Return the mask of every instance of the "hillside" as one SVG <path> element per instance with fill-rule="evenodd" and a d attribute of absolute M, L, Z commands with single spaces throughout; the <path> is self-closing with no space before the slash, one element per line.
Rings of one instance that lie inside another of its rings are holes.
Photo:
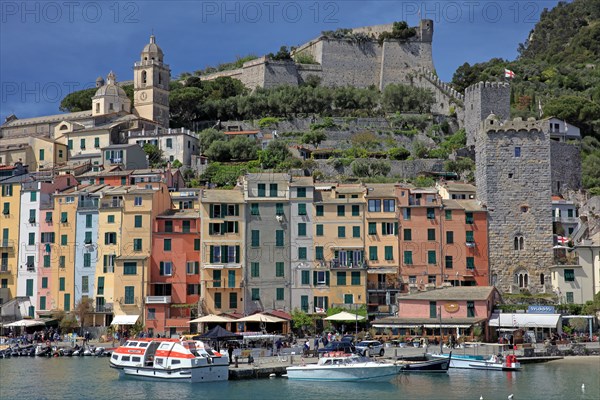
<path fill-rule="evenodd" d="M 585 138 L 582 148 L 583 170 L 583 185 L 594 194 L 600 194 L 600 0 L 576 0 L 571 3 L 560 2 L 554 9 L 543 11 L 538 22 L 525 41 L 518 46 L 519 55 L 517 59 L 512 61 L 495 58 L 485 62 L 472 65 L 466 63 L 457 69 L 453 77 L 452 83 L 456 89 L 462 91 L 465 87 L 480 81 L 491 81 L 503 79 L 504 67 L 514 71 L 517 77 L 512 81 L 511 102 L 511 111 L 513 116 L 527 117 L 532 116 L 539 117 L 541 105 L 543 116 L 556 116 L 580 127 Z"/>

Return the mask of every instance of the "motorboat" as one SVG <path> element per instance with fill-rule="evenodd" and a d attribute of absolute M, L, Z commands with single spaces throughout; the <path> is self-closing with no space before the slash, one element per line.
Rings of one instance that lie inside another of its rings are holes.
<path fill-rule="evenodd" d="M 303 364 L 296 366 L 287 367 L 287 379 L 292 380 L 323 381 L 387 381 L 398 375 L 401 369 L 400 365 L 375 361 L 369 358 L 355 354 L 349 354 L 341 352 L 323 353 L 323 355 L 316 364 Z"/>
<path fill-rule="evenodd" d="M 192 383 L 222 381 L 227 380 L 229 372 L 229 359 L 227 355 L 213 350 L 201 341 L 197 340 L 182 340 L 163 338 L 144 338 L 140 339 L 129 340 L 114 350 L 110 358 L 110 367 L 118 370 L 121 377 L 130 377 L 146 379 L 161 380 L 183 381 Z"/>
<path fill-rule="evenodd" d="M 505 357 L 494 355 L 488 357 L 479 355 L 460 355 L 440 354 L 428 354 L 433 359 L 444 359 L 449 361 L 451 369 L 452 368 L 475 369 L 509 371 L 520 371 L 522 368 L 515 355 L 510 354 Z"/>
<path fill-rule="evenodd" d="M 38 356 L 45 356 L 51 352 L 51 347 L 46 345 L 39 344 L 36 346 L 35 355 Z"/>
<path fill-rule="evenodd" d="M 410 373 L 414 372 L 421 373 L 447 373 L 452 359 L 452 353 L 449 353 L 449 357 L 442 359 L 429 359 L 422 361 L 399 361 L 395 364 L 400 365 L 402 373 Z"/>

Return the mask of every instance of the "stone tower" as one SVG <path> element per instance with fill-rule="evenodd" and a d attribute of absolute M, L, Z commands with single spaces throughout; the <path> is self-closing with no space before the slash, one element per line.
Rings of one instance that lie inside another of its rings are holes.
<path fill-rule="evenodd" d="M 510 86 L 508 82 L 480 82 L 466 88 L 464 99 L 464 123 L 467 136 L 467 146 L 471 146 L 475 145 L 476 138 L 479 132 L 480 124 L 489 114 L 494 114 L 502 121 L 510 118 Z"/>
<path fill-rule="evenodd" d="M 426 42 L 432 42 L 433 38 L 433 34 L 434 26 L 433 20 L 427 19 L 421 19 L 419 23 L 419 28 L 418 28 L 420 40 Z"/>
<path fill-rule="evenodd" d="M 152 35 L 149 42 L 142 51 L 140 61 L 134 64 L 134 106 L 136 114 L 141 117 L 158 122 L 166 129 L 169 125 L 169 97 L 170 69 L 168 65 L 163 62 L 164 57 L 163 52 L 160 47 L 156 44 L 154 35 Z"/>
<path fill-rule="evenodd" d="M 477 197 L 488 210 L 489 252 L 489 259 L 491 283 L 503 292 L 518 292 L 523 289 L 537 294 L 549 289 L 546 284 L 550 279 L 550 267 L 553 261 L 552 247 L 553 241 L 551 202 L 550 139 L 543 127 L 543 121 L 517 119 L 502 123 L 496 115 L 489 115 L 480 126 L 480 131 L 475 144 L 476 156 L 476 175 Z"/>

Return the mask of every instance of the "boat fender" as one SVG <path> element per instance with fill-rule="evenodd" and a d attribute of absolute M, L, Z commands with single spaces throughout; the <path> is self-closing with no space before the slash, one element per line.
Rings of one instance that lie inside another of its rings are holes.
<path fill-rule="evenodd" d="M 218 352 L 213 352 L 214 356 L 219 357 L 223 356 Z"/>

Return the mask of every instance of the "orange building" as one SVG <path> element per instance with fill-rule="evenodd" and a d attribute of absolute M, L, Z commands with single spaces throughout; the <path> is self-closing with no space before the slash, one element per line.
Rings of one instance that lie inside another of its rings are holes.
<path fill-rule="evenodd" d="M 146 323 L 146 328 L 153 333 L 170 336 L 189 331 L 190 327 L 189 320 L 193 318 L 198 307 L 200 296 L 200 217 L 198 211 L 188 210 L 168 210 L 155 218 L 153 225 L 152 248 L 150 266 L 150 291 L 145 303 Z"/>

